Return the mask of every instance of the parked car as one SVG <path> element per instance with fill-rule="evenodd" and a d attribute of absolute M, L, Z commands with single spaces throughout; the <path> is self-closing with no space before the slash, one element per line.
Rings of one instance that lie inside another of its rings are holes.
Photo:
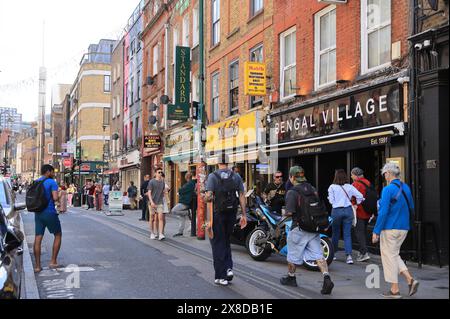
<path fill-rule="evenodd" d="M 25 209 L 25 203 L 15 203 L 15 197 L 8 182 L 4 178 L 0 177 L 0 299 L 16 299 L 20 298 L 21 285 L 23 270 L 23 245 L 24 235 L 20 228 L 20 216 L 19 211 Z"/>

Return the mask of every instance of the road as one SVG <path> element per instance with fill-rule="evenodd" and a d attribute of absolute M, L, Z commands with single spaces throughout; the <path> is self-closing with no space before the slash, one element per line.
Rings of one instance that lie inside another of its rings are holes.
<path fill-rule="evenodd" d="M 322 278 L 320 273 L 308 271 L 301 268 L 297 270 L 298 288 L 280 286 L 279 278 L 287 272 L 285 257 L 273 255 L 265 262 L 254 261 L 247 254 L 244 247 L 232 245 L 235 277 L 230 286 L 222 288 L 213 284 L 214 277 L 210 244 L 208 240 L 199 240 L 194 237 L 185 237 L 171 238 L 176 231 L 177 222 L 171 215 L 167 219 L 166 234 L 167 238 L 163 241 L 151 240 L 147 222 L 138 221 L 140 211 L 125 211 L 125 216 L 106 216 L 103 212 L 89 211 L 79 208 L 70 208 L 69 212 L 60 216 L 63 230 L 63 240 L 59 261 L 62 266 L 59 270 L 51 270 L 45 267 L 50 260 L 53 237 L 47 232 L 44 237 L 42 251 L 42 263 L 44 270 L 36 276 L 40 298 L 96 299 L 101 298 L 202 299 L 256 299 L 379 298 L 379 293 L 386 287 L 382 279 L 380 289 L 366 289 L 366 264 L 345 265 L 343 253 L 331 266 L 330 270 L 335 286 L 332 296 L 323 296 L 319 294 Z M 448 268 L 429 267 L 420 271 L 421 289 L 416 298 L 448 298 Z M 34 215 L 26 212 L 23 215 L 24 227 L 31 253 L 34 236 Z M 406 291 L 406 284 L 400 287 Z"/>

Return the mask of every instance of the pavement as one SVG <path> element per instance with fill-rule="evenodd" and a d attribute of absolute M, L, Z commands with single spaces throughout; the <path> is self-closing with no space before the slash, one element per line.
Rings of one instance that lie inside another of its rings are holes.
<path fill-rule="evenodd" d="M 287 268 L 285 257 L 274 254 L 264 262 L 254 261 L 247 253 L 245 247 L 232 244 L 235 277 L 229 287 L 220 287 L 213 284 L 214 276 L 210 240 L 201 240 L 191 236 L 187 229 L 183 237 L 171 237 L 177 232 L 178 222 L 176 217 L 169 214 L 166 219 L 166 237 L 165 241 L 151 240 L 148 222 L 140 221 L 141 211 L 123 211 L 123 216 L 108 216 L 104 213 L 80 208 L 70 208 L 66 214 L 60 215 L 63 231 L 63 242 L 59 258 L 60 268 L 56 270 L 50 270 L 44 266 L 49 263 L 52 245 L 52 236 L 47 232 L 43 239 L 42 256 L 43 271 L 35 276 L 36 283 L 40 298 L 47 299 L 109 298 L 196 299 L 381 299 L 380 293 L 389 288 L 384 282 L 380 258 L 374 255 L 369 262 L 346 265 L 344 252 L 337 252 L 337 260 L 330 265 L 330 271 L 335 287 L 331 296 L 320 295 L 322 277 L 320 273 L 309 271 L 301 267 L 297 269 L 298 288 L 286 287 L 279 284 L 279 278 L 286 274 Z M 418 269 L 417 264 L 407 263 L 414 277 L 420 281 L 419 293 L 412 297 L 404 297 L 410 299 L 449 299 L 449 267 L 424 266 Z M 34 215 L 26 212 L 22 214 L 27 241 L 31 249 L 34 236 Z M 405 294 L 407 287 L 406 282 L 401 282 L 400 289 Z M 31 250 L 31 260 L 35 261 Z"/>

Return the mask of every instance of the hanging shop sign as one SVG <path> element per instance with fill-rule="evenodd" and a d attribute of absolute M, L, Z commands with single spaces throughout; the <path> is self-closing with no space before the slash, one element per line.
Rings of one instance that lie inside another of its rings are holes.
<path fill-rule="evenodd" d="M 206 152 L 214 152 L 227 149 L 241 148 L 245 146 L 254 145 L 261 143 L 265 132 L 262 127 L 261 117 L 261 113 L 257 111 L 258 112 L 251 112 L 242 116 L 226 121 L 207 126 L 207 139 L 205 148 Z"/>
<path fill-rule="evenodd" d="M 188 47 L 177 46 L 176 49 L 175 74 L 175 102 L 173 105 L 169 104 L 168 107 L 168 120 L 180 120 L 184 121 L 188 119 L 190 115 L 190 73 L 191 69 L 190 60 L 190 48 Z"/>
<path fill-rule="evenodd" d="M 161 138 L 159 134 L 152 134 L 150 135 L 145 135 L 144 138 L 144 148 L 147 149 L 159 149 L 161 146 Z"/>
<path fill-rule="evenodd" d="M 303 108 L 271 117 L 271 141 L 277 140 L 280 143 L 346 132 L 356 131 L 362 129 L 381 126 L 400 122 L 402 119 L 402 90 L 399 90 L 399 84 L 394 84 L 376 88 L 359 93 Z"/>
<path fill-rule="evenodd" d="M 244 85 L 244 89 L 245 95 L 256 96 L 266 96 L 266 67 L 265 63 L 251 62 L 245 62 L 244 68 L 245 70 Z"/>
<path fill-rule="evenodd" d="M 119 168 L 123 168 L 131 166 L 140 164 L 140 152 L 137 150 L 135 150 L 118 159 L 118 166 Z"/>
<path fill-rule="evenodd" d="M 85 162 L 80 165 L 80 171 L 84 172 L 95 173 L 99 173 L 101 172 L 103 168 L 108 168 L 108 163 L 99 161 L 94 161 L 90 162 Z M 75 171 L 77 171 L 79 167 L 75 167 Z"/>
<path fill-rule="evenodd" d="M 197 150 L 197 146 L 195 142 L 195 134 L 194 130 L 191 126 L 190 128 L 185 128 L 180 130 L 176 130 L 169 133 L 165 139 L 165 145 L 164 143 L 165 151 L 163 160 L 167 161 L 169 160 L 174 161 L 179 161 L 191 159 L 196 154 Z"/>
<path fill-rule="evenodd" d="M 63 166 L 67 168 L 70 167 L 72 167 L 73 163 L 73 159 L 71 158 L 64 158 L 63 161 Z"/>

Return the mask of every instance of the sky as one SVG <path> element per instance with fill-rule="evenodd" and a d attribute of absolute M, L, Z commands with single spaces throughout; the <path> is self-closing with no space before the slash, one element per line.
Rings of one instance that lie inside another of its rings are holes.
<path fill-rule="evenodd" d="M 87 51 L 89 44 L 96 43 L 101 39 L 110 39 L 117 40 L 120 36 L 134 10 L 139 4 L 140 0 L 0 0 L 0 107 L 15 107 L 23 116 L 23 121 L 31 121 L 36 119 L 38 112 L 38 85 L 39 69 L 42 64 L 42 45 L 44 41 L 45 55 L 44 63 L 47 70 L 47 97 L 46 114 L 51 110 L 51 92 L 56 84 L 72 84 L 77 74 L 82 56 Z M 43 42 L 43 28 L 45 32 L 45 39 Z"/>

